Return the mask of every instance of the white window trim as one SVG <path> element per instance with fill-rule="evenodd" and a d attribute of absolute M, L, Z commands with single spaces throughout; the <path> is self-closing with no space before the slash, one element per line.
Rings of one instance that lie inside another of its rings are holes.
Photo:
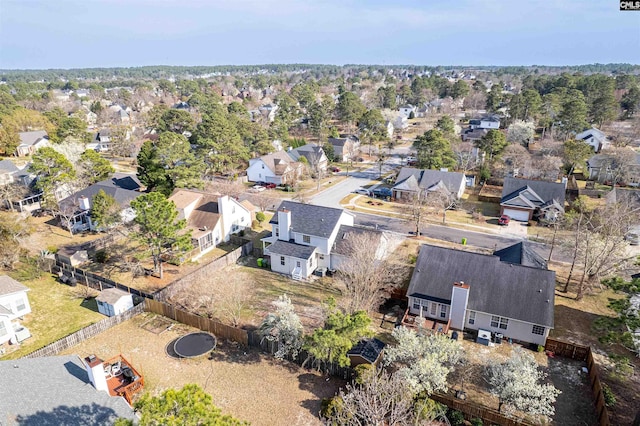
<path fill-rule="evenodd" d="M 468 322 L 469 325 L 475 325 L 476 313 L 475 311 L 469 311 Z"/>

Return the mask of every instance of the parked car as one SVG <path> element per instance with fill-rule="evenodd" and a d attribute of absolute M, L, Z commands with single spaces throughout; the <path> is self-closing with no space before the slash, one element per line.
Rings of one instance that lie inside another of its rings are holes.
<path fill-rule="evenodd" d="M 507 215 L 502 215 L 498 220 L 498 224 L 501 225 L 508 225 L 510 221 L 510 217 Z"/>
<path fill-rule="evenodd" d="M 337 167 L 331 167 L 330 171 L 331 169 L 331 173 L 332 172 L 336 173 L 341 172 L 341 169 Z"/>
<path fill-rule="evenodd" d="M 640 245 L 640 227 L 633 227 L 625 236 L 625 240 L 627 240 L 628 241 L 630 245 Z"/>
<path fill-rule="evenodd" d="M 274 183 L 267 183 L 263 186 L 268 189 L 272 189 L 276 188 L 277 185 Z"/>
<path fill-rule="evenodd" d="M 370 196 L 371 194 L 371 193 L 368 189 L 364 188 L 358 188 L 352 192 L 355 192 L 353 193 L 364 195 Z"/>
<path fill-rule="evenodd" d="M 376 188 L 372 191 L 373 195 L 379 198 L 388 198 L 392 197 L 393 194 L 391 189 L 390 188 L 382 187 L 378 187 L 380 188 Z"/>
<path fill-rule="evenodd" d="M 266 188 L 264 186 L 258 185 L 254 185 L 251 189 L 252 192 L 260 192 L 265 191 Z"/>

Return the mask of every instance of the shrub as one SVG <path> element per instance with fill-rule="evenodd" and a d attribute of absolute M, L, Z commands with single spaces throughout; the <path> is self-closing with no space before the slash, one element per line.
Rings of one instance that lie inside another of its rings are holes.
<path fill-rule="evenodd" d="M 321 416 L 325 418 L 330 418 L 334 416 L 334 414 L 339 412 L 343 410 L 343 401 L 340 396 L 336 396 L 331 398 L 323 398 L 321 404 Z"/>
<path fill-rule="evenodd" d="M 483 422 L 482 419 L 478 418 L 475 418 L 470 421 L 471 425 L 472 426 L 483 426 Z"/>
<path fill-rule="evenodd" d="M 266 219 L 266 217 L 264 213 L 262 212 L 257 212 L 255 216 L 256 220 L 260 223 L 264 222 Z"/>
<path fill-rule="evenodd" d="M 611 390 L 608 385 L 604 384 L 602 384 L 602 388 L 604 400 L 607 407 L 613 407 L 616 403 L 617 402 L 616 398 L 614 394 Z"/>
<path fill-rule="evenodd" d="M 107 254 L 106 250 L 100 250 L 95 253 L 95 261 L 102 264 L 106 263 L 109 257 L 108 252 Z"/>
<path fill-rule="evenodd" d="M 260 222 L 257 220 L 253 220 L 252 223 L 251 227 L 254 229 L 256 229 L 260 227 Z"/>
<path fill-rule="evenodd" d="M 417 255 L 409 255 L 409 259 L 408 260 L 410 264 L 416 264 L 417 260 Z"/>
<path fill-rule="evenodd" d="M 56 253 L 58 250 L 57 246 L 51 245 L 52 246 L 47 246 L 46 249 L 49 253 Z"/>
<path fill-rule="evenodd" d="M 238 234 L 240 237 L 244 237 L 245 233 L 245 230 L 243 229 L 241 230 L 240 230 Z"/>
<path fill-rule="evenodd" d="M 375 372 L 375 368 L 370 364 L 361 364 L 355 367 L 355 372 L 356 376 L 355 381 L 358 384 L 363 384 L 370 375 Z"/>
<path fill-rule="evenodd" d="M 447 414 L 447 418 L 449 419 L 451 425 L 454 426 L 462 426 L 464 423 L 464 417 L 463 413 L 457 410 L 454 410 L 450 409 Z"/>

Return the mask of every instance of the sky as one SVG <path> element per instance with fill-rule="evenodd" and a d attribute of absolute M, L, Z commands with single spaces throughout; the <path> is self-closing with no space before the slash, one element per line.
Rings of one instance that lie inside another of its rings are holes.
<path fill-rule="evenodd" d="M 0 69 L 26 69 L 141 66 L 148 65 L 229 65 L 282 63 L 464 65 L 570 65 L 594 63 L 640 63 L 640 11 L 620 11 L 618 0 L 228 0 L 0 0 Z"/>

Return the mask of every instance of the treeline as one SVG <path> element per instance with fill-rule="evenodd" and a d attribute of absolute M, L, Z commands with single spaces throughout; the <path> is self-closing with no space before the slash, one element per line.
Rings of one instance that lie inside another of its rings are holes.
<path fill-rule="evenodd" d="M 161 79 L 173 76 L 200 76 L 210 74 L 254 74 L 307 73 L 318 78 L 348 74 L 369 73 L 383 73 L 392 69 L 402 69 L 409 73 L 442 72 L 458 70 L 474 70 L 493 73 L 497 75 L 521 75 L 533 73 L 546 74 L 573 73 L 640 74 L 640 65 L 630 64 L 592 64 L 572 66 L 462 66 L 378 65 L 364 65 L 350 64 L 341 66 L 320 64 L 266 64 L 262 65 L 230 65 L 208 66 L 151 66 L 116 68 L 92 68 L 29 70 L 0 70 L 1 80 L 7 82 L 19 82 L 41 81 L 50 82 L 64 80 L 116 80 Z"/>

